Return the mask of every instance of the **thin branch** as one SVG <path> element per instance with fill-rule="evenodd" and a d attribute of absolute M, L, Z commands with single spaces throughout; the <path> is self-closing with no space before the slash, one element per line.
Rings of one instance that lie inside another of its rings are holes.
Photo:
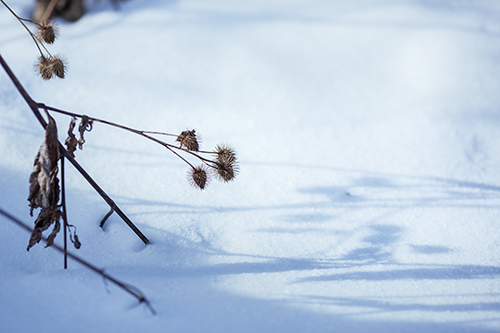
<path fill-rule="evenodd" d="M 173 136 L 177 137 L 179 135 L 162 132 L 154 131 L 142 131 L 143 133 L 148 134 L 153 134 L 169 136 Z"/>
<path fill-rule="evenodd" d="M 61 197 L 62 213 L 64 233 L 63 232 L 64 240 L 64 269 L 67 269 L 67 231 L 68 227 L 67 216 L 66 204 L 65 181 L 65 162 L 64 164 L 65 159 L 63 156 L 61 159 Z"/>
<path fill-rule="evenodd" d="M 100 227 L 103 228 L 105 223 L 109 217 L 113 214 L 114 210 L 111 208 L 109 211 L 104 217 L 101 221 L 100 223 Z"/>
<path fill-rule="evenodd" d="M 157 143 L 163 146 L 169 150 L 176 155 L 190 166 L 194 168 L 192 164 L 172 149 L 179 150 L 192 155 L 204 162 L 207 166 L 212 167 L 214 166 L 210 164 L 214 161 L 207 159 L 193 151 L 165 142 L 147 134 L 156 134 L 172 136 L 178 136 L 176 135 L 167 133 L 150 131 L 139 130 L 119 124 L 105 120 L 93 117 L 87 116 L 90 120 L 108 125 L 110 126 L 119 128 L 141 136 L 152 141 Z M 41 103 L 37 103 L 38 107 L 76 118 L 83 118 L 84 115 L 71 112 L 52 107 Z M 199 153 L 207 153 L 212 154 L 215 152 L 207 152 L 203 151 Z"/>
<path fill-rule="evenodd" d="M 145 296 L 140 290 L 135 287 L 122 282 L 105 273 L 103 269 L 99 269 L 83 259 L 71 253 L 67 253 L 68 256 L 79 263 L 100 275 L 106 280 L 110 281 L 139 300 L 140 303 L 144 303 L 149 309 L 154 316 L 156 312 L 150 303 Z M 33 230 L 27 225 L 7 212 L 0 208 L 0 214 L 18 225 L 31 233 Z M 50 247 L 54 248 L 60 252 L 64 253 L 64 249 L 57 245 L 58 244 L 54 244 Z M 42 235 L 42 239 L 47 243 L 47 238 Z"/>

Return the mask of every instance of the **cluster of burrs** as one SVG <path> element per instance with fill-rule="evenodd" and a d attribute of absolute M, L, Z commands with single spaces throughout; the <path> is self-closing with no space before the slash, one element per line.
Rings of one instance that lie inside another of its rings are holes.
<path fill-rule="evenodd" d="M 58 36 L 58 30 L 55 22 L 50 20 L 44 20 L 39 23 L 19 17 L 3 0 L 0 1 L 26 29 L 33 40 L 40 54 L 35 64 L 35 70 L 44 80 L 48 80 L 54 77 L 64 78 L 67 70 L 67 62 L 63 56 L 59 55 L 53 55 L 47 50 L 46 44 L 53 44 Z M 36 33 L 32 32 L 25 23 L 25 22 L 33 24 L 36 29 Z"/>

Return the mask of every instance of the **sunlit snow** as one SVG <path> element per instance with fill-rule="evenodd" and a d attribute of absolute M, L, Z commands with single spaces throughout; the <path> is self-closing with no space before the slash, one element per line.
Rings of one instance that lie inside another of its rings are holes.
<path fill-rule="evenodd" d="M 40 244 L 26 252 L 30 234 L 0 216 L 0 332 L 496 332 L 500 331 L 500 27 L 500 2 L 493 0 L 351 0 L 264 0 L 246 1 L 212 0 L 132 0 L 120 2 L 121 10 L 115 12 L 108 1 L 88 1 L 89 12 L 76 24 L 58 20 L 60 35 L 50 50 L 69 59 L 68 78 L 43 81 L 32 70 L 38 51 L 21 24 L 0 5 L 0 52 L 33 99 L 54 107 L 115 122 L 139 129 L 177 133 L 194 128 L 201 137 L 203 150 L 224 142 L 236 147 L 241 169 L 236 180 L 227 184 L 214 181 L 203 191 L 192 188 L 186 180 L 187 165 L 166 149 L 131 133 L 97 123 L 87 135 L 84 150 L 75 152 L 78 161 L 153 243 L 146 247 L 115 213 L 101 230 L 98 223 L 110 208 L 70 165 L 66 177 L 69 221 L 75 226 L 83 248 L 71 251 L 144 293 L 158 313 L 154 317 L 143 304 L 74 261 L 65 271 L 61 254 Z M 28 207 L 28 178 L 45 133 L 4 71 L 0 69 L 0 207 L 33 226 Z M 34 0 L 6 0 L 20 16 L 29 17 Z M 60 141 L 64 141 L 70 118 L 56 114 Z M 62 232 L 55 241 L 62 244 Z"/>

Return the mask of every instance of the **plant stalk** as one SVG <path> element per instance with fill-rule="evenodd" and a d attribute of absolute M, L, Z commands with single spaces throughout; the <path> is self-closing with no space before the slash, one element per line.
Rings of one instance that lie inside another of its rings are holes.
<path fill-rule="evenodd" d="M 66 202 L 65 197 L 66 199 L 65 188 L 65 165 L 64 161 L 65 159 L 63 156 L 61 159 L 61 195 L 62 213 L 64 232 L 63 234 L 64 238 L 64 269 L 67 269 L 67 234 L 68 224 L 67 219 Z"/>

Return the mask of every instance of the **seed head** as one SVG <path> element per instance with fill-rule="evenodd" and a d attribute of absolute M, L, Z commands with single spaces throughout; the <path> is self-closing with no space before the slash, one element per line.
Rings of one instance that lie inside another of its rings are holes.
<path fill-rule="evenodd" d="M 59 56 L 54 56 L 51 62 L 52 68 L 52 73 L 58 77 L 64 80 L 66 72 L 66 67 L 64 63 L 64 60 Z"/>
<path fill-rule="evenodd" d="M 231 163 L 233 164 L 237 162 L 235 150 L 230 146 L 226 144 L 220 144 L 215 147 L 215 152 L 217 155 L 217 161 L 227 163 Z"/>
<path fill-rule="evenodd" d="M 235 151 L 230 145 L 223 144 L 216 146 L 215 151 L 217 155 L 215 162 L 214 160 L 216 175 L 221 181 L 228 182 L 235 178 L 239 170 L 238 162 L 236 156 Z"/>
<path fill-rule="evenodd" d="M 189 171 L 188 176 L 188 180 L 192 186 L 193 186 L 202 190 L 204 189 L 207 184 L 208 186 L 209 180 L 208 175 L 206 171 L 206 167 L 203 165 L 196 167 Z"/>
<path fill-rule="evenodd" d="M 56 56 L 46 57 L 42 55 L 38 59 L 37 63 L 35 64 L 35 68 L 37 72 L 44 80 L 48 80 L 55 76 L 63 79 L 66 73 L 66 69 L 65 60 L 60 56 Z"/>
<path fill-rule="evenodd" d="M 197 138 L 196 137 L 195 130 L 186 130 L 188 131 L 184 131 L 177 137 L 176 141 L 179 142 L 181 147 L 184 147 L 188 150 L 193 151 L 199 151 L 199 143 Z"/>
<path fill-rule="evenodd" d="M 53 74 L 52 70 L 51 61 L 43 55 L 38 58 L 38 61 L 36 65 L 36 69 L 39 74 L 42 78 L 42 79 L 47 80 L 51 79 Z"/>
<path fill-rule="evenodd" d="M 58 30 L 56 25 L 54 21 L 46 21 L 38 25 L 37 38 L 42 42 L 44 42 L 48 44 L 52 44 L 55 40 L 56 39 L 58 34 Z"/>
<path fill-rule="evenodd" d="M 236 175 L 238 170 L 234 170 L 236 169 L 231 164 L 227 163 L 215 162 L 215 165 L 216 175 L 221 181 L 228 182 L 234 179 Z"/>

